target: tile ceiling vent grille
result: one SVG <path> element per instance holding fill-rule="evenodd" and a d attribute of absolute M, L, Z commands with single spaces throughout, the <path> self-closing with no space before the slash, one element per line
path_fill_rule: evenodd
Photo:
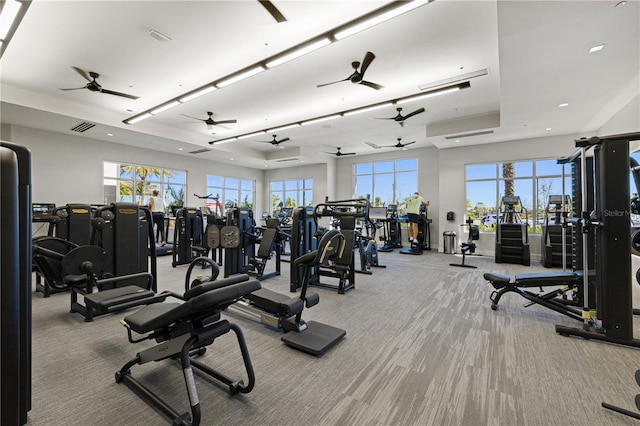
<path fill-rule="evenodd" d="M 198 154 L 208 152 L 212 150 L 205 148 L 202 149 L 196 150 L 189 152 L 191 154 Z"/>
<path fill-rule="evenodd" d="M 96 124 L 94 123 L 87 122 L 83 122 L 70 129 L 72 130 L 71 131 L 82 133 L 96 126 Z"/>

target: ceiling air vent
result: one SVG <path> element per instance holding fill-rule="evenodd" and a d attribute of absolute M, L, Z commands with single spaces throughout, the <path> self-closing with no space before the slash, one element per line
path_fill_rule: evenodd
<path fill-rule="evenodd" d="M 94 127 L 95 127 L 96 124 L 88 122 L 83 122 L 70 129 L 72 130 L 70 131 L 78 132 L 82 133 Z"/>
<path fill-rule="evenodd" d="M 198 154 L 208 152 L 212 150 L 205 148 L 204 148 L 202 149 L 201 149 L 189 152 L 191 154 Z"/>
<path fill-rule="evenodd" d="M 490 134 L 494 133 L 494 131 L 493 130 L 489 130 L 487 131 L 482 131 L 471 133 L 462 134 L 450 136 L 446 136 L 445 139 L 449 140 L 454 139 L 458 139 L 468 137 Z"/>
<path fill-rule="evenodd" d="M 285 159 L 280 159 L 276 161 L 279 162 L 284 162 L 293 161 L 297 161 L 300 159 L 298 158 L 287 158 Z"/>

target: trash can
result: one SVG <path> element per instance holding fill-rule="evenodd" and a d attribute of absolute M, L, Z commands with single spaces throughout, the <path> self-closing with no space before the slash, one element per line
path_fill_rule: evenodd
<path fill-rule="evenodd" d="M 449 254 L 455 254 L 456 248 L 456 233 L 453 231 L 444 231 L 443 233 L 444 249 L 444 253 Z"/>

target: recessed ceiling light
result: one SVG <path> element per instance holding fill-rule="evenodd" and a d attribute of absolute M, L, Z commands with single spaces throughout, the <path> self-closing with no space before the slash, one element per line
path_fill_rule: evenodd
<path fill-rule="evenodd" d="M 230 158 L 230 161 L 234 161 L 234 158 Z"/>
<path fill-rule="evenodd" d="M 557 106 L 561 108 L 564 107 L 565 107 L 569 105 L 569 103 L 562 103 Z"/>
<path fill-rule="evenodd" d="M 603 49 L 605 45 L 603 44 L 599 45 L 597 45 L 590 48 L 589 53 L 592 53 L 597 52 Z"/>
<path fill-rule="evenodd" d="M 185 149 L 181 148 L 178 148 L 179 151 L 183 151 Z"/>
<path fill-rule="evenodd" d="M 111 133 L 107 133 L 107 137 L 108 136 L 112 137 L 114 135 Z"/>
<path fill-rule="evenodd" d="M 544 130 L 549 131 L 553 129 L 550 127 L 548 127 Z"/>
<path fill-rule="evenodd" d="M 458 143 L 461 141 L 458 139 L 456 139 L 455 142 Z"/>

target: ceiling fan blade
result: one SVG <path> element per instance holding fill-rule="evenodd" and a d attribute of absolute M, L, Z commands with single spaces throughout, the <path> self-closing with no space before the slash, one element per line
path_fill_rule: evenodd
<path fill-rule="evenodd" d="M 375 55 L 371 52 L 367 52 L 363 60 L 361 65 L 360 72 L 363 75 L 371 63 L 375 58 Z"/>
<path fill-rule="evenodd" d="M 370 87 L 376 90 L 379 90 L 385 87 L 383 86 L 378 84 L 363 80 L 358 84 L 366 85 L 364 86 Z"/>
<path fill-rule="evenodd" d="M 200 121 L 206 121 L 206 119 L 202 119 L 195 117 L 184 114 L 179 114 L 189 118 Z"/>
<path fill-rule="evenodd" d="M 402 121 L 403 121 L 415 115 L 425 112 L 425 110 L 424 108 L 420 108 L 420 109 L 414 111 L 405 116 L 404 117 Z"/>
<path fill-rule="evenodd" d="M 352 152 L 348 153 L 341 153 L 341 155 L 356 155 L 356 154 L 355 152 Z"/>
<path fill-rule="evenodd" d="M 132 99 L 134 100 L 139 98 L 139 97 L 123 93 L 119 92 L 117 92 L 105 89 L 103 89 L 102 88 L 101 93 L 109 94 L 113 95 L 127 98 Z"/>
<path fill-rule="evenodd" d="M 78 67 L 72 66 L 73 69 L 78 73 L 85 79 L 90 82 L 92 81 L 92 80 L 86 72 Z"/>
<path fill-rule="evenodd" d="M 347 79 L 344 79 L 328 83 L 325 83 L 317 85 L 318 88 L 342 82 L 350 80 L 348 79 L 350 78 L 345 78 Z"/>
<path fill-rule="evenodd" d="M 271 1 L 265 0 L 258 0 L 262 5 L 272 16 L 278 23 L 286 22 L 287 20 L 284 16 L 276 7 Z"/>
<path fill-rule="evenodd" d="M 416 141 L 411 141 L 413 142 L 410 142 L 402 144 L 404 146 L 406 146 L 416 143 Z"/>
<path fill-rule="evenodd" d="M 72 88 L 61 88 L 58 90 L 66 91 L 75 90 L 86 89 L 86 87 L 82 86 L 84 87 Z"/>
<path fill-rule="evenodd" d="M 276 141 L 277 144 L 291 140 L 290 139 L 289 137 L 285 137 L 287 138 L 284 138 L 280 140 Z"/>
<path fill-rule="evenodd" d="M 232 120 L 228 120 L 214 121 L 213 123 L 214 125 L 225 124 L 230 124 L 237 123 L 237 120 L 233 119 Z"/>

